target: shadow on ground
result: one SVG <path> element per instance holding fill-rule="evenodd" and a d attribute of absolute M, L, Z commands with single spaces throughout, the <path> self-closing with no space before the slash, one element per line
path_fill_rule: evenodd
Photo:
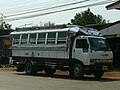
<path fill-rule="evenodd" d="M 24 73 L 14 73 L 17 75 L 29 76 L 36 77 L 41 77 L 52 78 L 50 79 L 54 78 L 61 79 L 73 80 L 77 80 L 75 79 L 74 79 L 70 77 L 68 76 L 70 75 L 61 75 L 57 74 L 51 75 L 47 75 L 44 73 L 39 73 L 35 75 L 27 75 Z M 107 82 L 120 81 L 120 79 L 118 78 L 104 77 L 103 77 L 99 79 L 94 78 L 92 75 L 86 76 L 86 75 L 81 79 L 79 80 L 82 81 L 96 81 L 103 82 Z"/>

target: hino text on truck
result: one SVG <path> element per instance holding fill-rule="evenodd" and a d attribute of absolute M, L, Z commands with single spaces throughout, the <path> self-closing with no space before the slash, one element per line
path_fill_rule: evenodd
<path fill-rule="evenodd" d="M 108 70 L 112 63 L 113 59 L 113 55 L 107 42 L 105 38 L 103 38 L 97 30 L 89 28 L 79 26 L 71 25 L 73 26 L 65 25 L 60 25 L 62 26 L 51 28 L 40 28 L 36 29 L 28 28 L 30 30 L 20 30 L 12 32 L 11 35 L 13 38 L 12 47 L 12 60 L 16 62 L 17 64 L 17 71 L 25 71 L 27 75 L 28 74 L 35 74 L 39 71 L 43 71 L 44 70 L 46 74 L 50 75 L 54 74 L 57 70 L 65 71 L 69 71 L 69 75 L 74 78 L 78 79 L 82 78 L 84 74 L 93 74 L 96 78 L 100 78 L 103 76 L 104 72 Z"/>

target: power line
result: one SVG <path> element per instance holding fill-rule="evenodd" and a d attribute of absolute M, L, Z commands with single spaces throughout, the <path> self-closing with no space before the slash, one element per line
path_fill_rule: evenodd
<path fill-rule="evenodd" d="M 13 14 L 14 13 L 14 14 L 17 14 L 17 11 L 18 13 L 23 13 L 23 12 L 34 11 L 34 10 L 41 9 L 41 8 L 46 8 L 47 6 L 51 6 L 52 5 L 53 6 L 54 3 L 56 5 L 56 4 L 59 4 L 60 5 L 61 1 L 64 1 L 64 4 L 66 2 L 68 3 L 69 1 L 73 1 L 73 0 L 67 0 L 67 1 L 64 1 L 64 0 L 52 0 L 48 2 L 46 1 L 46 2 L 41 2 L 40 3 L 39 2 L 37 4 L 34 4 L 33 2 L 31 6 L 29 2 L 24 4 L 23 4 L 24 6 L 19 6 L 19 5 L 17 5 L 18 7 L 14 7 L 14 8 L 8 8 L 8 6 L 4 6 L 6 8 L 4 9 L 2 7 L 0 9 L 2 11 L 2 13 L 7 14 L 7 13 L 12 13 Z M 89 1 L 96 1 L 96 0 L 89 0 Z M 25 8 L 30 8 L 30 9 L 25 9 Z M 34 7 L 39 6 L 37 8 Z M 6 12 L 6 10 L 10 10 Z M 77 0 L 74 0 L 74 1 L 77 1 Z M 78 0 L 79 2 L 80 0 Z M 11 5 L 12 7 L 13 5 Z M 100 1 L 100 0 L 97 0 Z M 28 4 L 26 5 L 26 4 Z M 41 7 L 41 6 L 43 6 Z M 15 8 L 17 8 L 15 9 Z M 23 8 L 24 7 L 24 8 Z M 16 12 L 16 13 L 15 12 Z M 8 16 L 8 15 L 7 15 Z"/>
<path fill-rule="evenodd" d="M 20 17 L 8 19 L 4 19 L 7 21 L 13 21 L 18 20 L 31 18 L 45 15 L 56 13 L 61 12 L 68 11 L 81 8 L 89 7 L 101 5 L 109 3 L 114 1 L 102 1 L 100 2 L 99 2 L 91 4 L 80 6 L 72 8 L 65 9 L 61 10 L 53 11 L 40 14 L 31 15 L 27 16 Z"/>
<path fill-rule="evenodd" d="M 34 2 L 26 2 L 26 3 L 22 4 L 22 6 L 18 4 L 12 5 L 11 3 L 10 5 L 12 8 L 9 7 L 9 6 L 7 6 L 5 7 L 5 4 L 3 8 L 1 7 L 0 10 L 3 10 L 3 9 L 6 10 L 7 9 L 8 10 L 9 9 L 9 12 L 11 12 L 13 10 L 13 11 L 16 11 L 17 10 L 18 12 L 23 12 L 24 10 L 20 11 L 20 10 L 18 10 L 18 9 L 22 9 L 24 7 L 24 8 L 32 7 L 32 10 L 35 10 L 35 8 L 33 9 L 33 7 L 37 6 L 38 5 L 40 7 L 40 6 L 45 6 L 46 4 L 54 3 L 54 2 L 57 2 L 62 0 L 57 0 L 57 1 L 56 0 L 49 0 L 50 1 L 40 2 L 41 3 L 37 2 L 37 4 L 36 3 L 34 3 L 35 2 L 35 0 L 31 0 L 34 1 Z M 28 9 L 24 11 L 30 11 Z M 14 7 L 14 6 L 17 6 L 17 7 Z M 23 3 L 22 1 L 21 3 Z M 17 8 L 17 9 L 14 9 Z M 20 3 L 20 2 L 19 2 Z M 39 8 L 40 9 L 40 8 Z M 8 13 L 8 12 L 7 13 Z"/>
<path fill-rule="evenodd" d="M 64 0 L 56 0 L 58 1 L 54 0 L 52 0 L 48 2 L 44 2 L 35 4 L 31 3 L 33 4 L 28 6 L 27 4 L 27 7 L 25 3 L 24 6 L 21 7 L 21 6 L 13 8 L 9 8 L 9 12 L 6 13 L 12 13 L 17 12 L 21 13 L 20 12 L 32 11 L 38 9 L 45 8 L 46 6 L 50 6 L 51 3 L 52 5 L 55 4 L 60 4 L 61 2 L 62 1 L 66 2 Z M 20 10 L 14 8 L 21 8 L 24 7 L 24 9 Z M 74 1 L 72 0 L 67 0 L 67 2 L 70 1 Z M 38 4 L 39 7 L 35 8 Z M 26 7 L 30 9 L 25 9 L 25 7 Z M 29 6 L 30 6 L 31 7 L 29 7 Z M 41 7 L 42 6 L 44 7 Z M 12 11 L 12 9 L 13 9 L 13 10 Z M 5 11 L 5 10 L 4 9 L 4 11 Z"/>
<path fill-rule="evenodd" d="M 2 3 L 2 4 L 0 4 L 0 6 L 14 6 L 14 5 L 24 4 L 24 3 L 27 3 L 29 1 L 29 2 L 34 2 L 38 0 L 24 0 L 23 2 L 22 0 L 18 0 L 14 2 L 11 2 L 11 3 Z M 21 1 L 22 1 L 22 2 Z"/>
<path fill-rule="evenodd" d="M 79 1 L 67 4 L 63 4 L 61 5 L 55 6 L 48 8 L 46 8 L 38 10 L 30 11 L 21 13 L 9 15 L 4 17 L 9 17 L 21 15 L 26 14 L 32 13 L 36 12 L 43 11 L 56 8 L 67 6 L 73 5 L 81 3 L 88 1 L 90 0 L 82 0 L 84 1 Z"/>
<path fill-rule="evenodd" d="M 100 5 L 106 4 L 111 2 L 112 1 L 107 1 L 105 2 L 99 2 L 87 5 L 83 6 L 77 7 L 66 9 L 55 11 L 44 13 L 40 14 L 32 15 L 21 17 L 16 18 L 6 19 L 7 20 L 12 21 L 16 20 L 25 19 L 36 17 L 46 15 L 60 12 L 74 10 L 75 9 L 88 7 Z"/>

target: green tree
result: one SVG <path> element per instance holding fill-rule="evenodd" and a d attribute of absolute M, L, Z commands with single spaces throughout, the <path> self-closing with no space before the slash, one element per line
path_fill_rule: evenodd
<path fill-rule="evenodd" d="M 75 14 L 74 19 L 71 19 L 71 23 L 68 24 L 72 24 L 84 26 L 90 24 L 99 24 L 106 23 L 106 22 L 105 18 L 104 20 L 102 16 L 98 14 L 96 15 L 91 12 L 89 8 L 87 10 L 80 13 L 76 13 L 76 16 Z"/>
<path fill-rule="evenodd" d="M 2 22 L 0 26 L 0 30 L 10 30 L 12 25 L 9 24 L 5 22 Z"/>

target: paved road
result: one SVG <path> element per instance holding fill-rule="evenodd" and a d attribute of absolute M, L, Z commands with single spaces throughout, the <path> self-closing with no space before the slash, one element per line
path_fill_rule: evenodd
<path fill-rule="evenodd" d="M 43 74 L 39 74 L 36 76 L 30 76 L 23 74 L 25 73 L 19 73 L 15 72 L 11 71 L 13 72 L 0 72 L 0 90 L 120 90 L 120 79 L 113 79 L 107 78 L 103 78 L 99 80 L 92 78 L 94 77 L 89 77 L 89 78 L 87 77 L 82 80 L 74 80 L 70 79 L 67 75 L 55 75 L 51 77 L 47 76 Z"/>

